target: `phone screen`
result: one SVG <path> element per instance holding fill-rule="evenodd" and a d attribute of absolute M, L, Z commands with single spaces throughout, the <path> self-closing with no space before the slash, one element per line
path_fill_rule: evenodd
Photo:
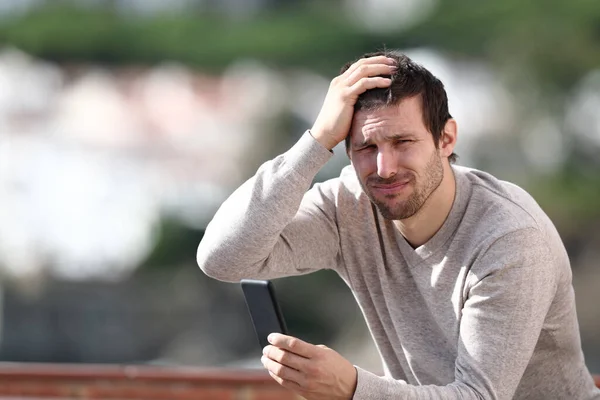
<path fill-rule="evenodd" d="M 242 280 L 241 285 L 259 343 L 261 349 L 269 344 L 267 340 L 268 335 L 275 332 L 285 334 L 287 334 L 287 328 L 275 296 L 275 292 L 271 282 L 264 280 Z"/>

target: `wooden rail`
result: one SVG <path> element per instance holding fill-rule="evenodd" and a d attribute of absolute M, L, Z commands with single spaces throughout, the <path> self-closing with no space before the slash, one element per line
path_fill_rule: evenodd
<path fill-rule="evenodd" d="M 277 384 L 262 370 L 218 370 L 177 367 L 95 365 L 85 365 L 0 363 L 0 399 L 36 399 L 40 400 L 61 399 L 75 399 L 186 400 L 296 400 L 300 398 Z M 597 386 L 600 387 L 600 375 L 594 377 Z"/>
<path fill-rule="evenodd" d="M 266 372 L 249 370 L 212 370 L 193 368 L 137 366 L 67 365 L 45 364 L 0 364 L 0 399 L 16 398 L 59 399 L 94 399 L 201 400 L 295 400 L 300 398 L 278 385 Z"/>

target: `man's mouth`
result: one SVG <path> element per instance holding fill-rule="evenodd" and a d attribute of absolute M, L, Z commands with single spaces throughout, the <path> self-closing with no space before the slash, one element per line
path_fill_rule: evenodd
<path fill-rule="evenodd" d="M 410 180 L 403 180 L 401 181 L 393 182 L 384 184 L 382 183 L 376 183 L 371 185 L 372 188 L 378 192 L 385 195 L 394 194 L 404 189 L 410 182 Z"/>

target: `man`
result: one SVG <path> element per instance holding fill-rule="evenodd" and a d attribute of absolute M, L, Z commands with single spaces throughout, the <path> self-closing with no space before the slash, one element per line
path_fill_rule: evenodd
<path fill-rule="evenodd" d="M 400 53 L 390 52 L 366 55 L 345 69 L 333 80 L 315 124 L 289 151 L 261 166 L 256 175 L 236 190 L 217 212 L 198 248 L 198 264 L 207 275 L 227 282 L 245 278 L 267 279 L 307 273 L 325 268 L 335 269 L 355 294 L 383 360 L 386 376 L 381 378 L 353 365 L 333 350 L 279 334 L 272 334 L 261 361 L 276 381 L 309 399 L 600 399 L 584 360 L 580 343 L 569 259 L 559 236 L 550 220 L 525 190 L 480 171 L 452 165 L 458 127 L 449 113 L 443 84 L 428 71 Z M 345 139 L 351 164 L 339 177 L 309 188 L 314 177 L 330 157 L 332 148 Z"/>

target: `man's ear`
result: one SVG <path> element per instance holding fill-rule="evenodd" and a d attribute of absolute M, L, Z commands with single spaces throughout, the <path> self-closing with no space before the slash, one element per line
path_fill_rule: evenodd
<path fill-rule="evenodd" d="M 439 140 L 438 146 L 440 151 L 440 155 L 447 158 L 453 153 L 456 144 L 457 138 L 457 125 L 456 121 L 452 117 L 446 122 Z"/>

